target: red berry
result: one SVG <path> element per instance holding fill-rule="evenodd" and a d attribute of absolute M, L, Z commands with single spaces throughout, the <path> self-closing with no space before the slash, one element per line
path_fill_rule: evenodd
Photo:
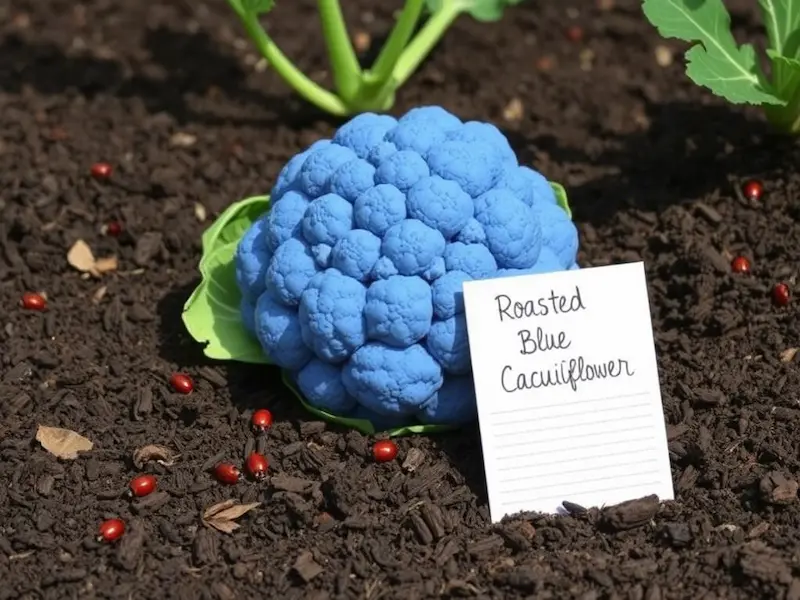
<path fill-rule="evenodd" d="M 584 34 L 583 29 L 577 25 L 573 25 L 568 27 L 566 31 L 566 37 L 571 41 L 577 43 L 583 40 Z"/>
<path fill-rule="evenodd" d="M 99 162 L 94 164 L 93 164 L 90 171 L 92 176 L 96 179 L 101 180 L 106 180 L 111 176 L 113 168 L 109 163 L 103 162 Z"/>
<path fill-rule="evenodd" d="M 374 459 L 378 462 L 387 462 L 395 459 L 398 453 L 398 449 L 395 443 L 390 440 L 380 440 L 373 445 L 373 453 Z"/>
<path fill-rule="evenodd" d="M 256 452 L 252 452 L 247 458 L 246 465 L 247 470 L 252 477 L 257 480 L 261 479 L 266 475 L 268 467 L 268 460 L 262 455 Z"/>
<path fill-rule="evenodd" d="M 132 479 L 129 485 L 131 494 L 136 497 L 143 497 L 148 495 L 156 489 L 157 481 L 153 475 L 146 474 L 138 476 Z"/>
<path fill-rule="evenodd" d="M 745 274 L 750 272 L 751 266 L 750 261 L 746 257 L 742 256 L 738 256 L 733 259 L 731 265 L 732 271 L 735 273 Z"/>
<path fill-rule="evenodd" d="M 270 411 L 266 409 L 259 409 L 254 412 L 251 419 L 252 425 L 254 430 L 259 433 L 262 433 L 272 425 L 272 415 Z"/>
<path fill-rule="evenodd" d="M 111 221 L 106 224 L 105 229 L 105 234 L 109 236 L 115 237 L 119 236 L 122 232 L 122 225 L 117 221 Z"/>
<path fill-rule="evenodd" d="M 774 286 L 772 291 L 772 295 L 774 303 L 779 306 L 784 306 L 788 305 L 791 297 L 790 290 L 787 284 L 783 283 L 779 283 Z"/>
<path fill-rule="evenodd" d="M 214 472 L 217 479 L 222 483 L 232 485 L 237 484 L 241 476 L 240 470 L 235 466 L 229 463 L 219 463 L 216 467 Z"/>
<path fill-rule="evenodd" d="M 23 294 L 21 301 L 21 305 L 24 309 L 29 310 L 43 311 L 46 307 L 46 301 L 44 297 L 37 293 L 27 292 Z"/>
<path fill-rule="evenodd" d="M 177 393 L 188 394 L 193 391 L 193 383 L 191 379 L 188 375 L 181 373 L 174 373 L 170 379 L 170 384 Z"/>
<path fill-rule="evenodd" d="M 742 188 L 742 192 L 747 199 L 754 200 L 760 200 L 764 192 L 763 185 L 759 180 L 752 179 L 745 182 Z"/>
<path fill-rule="evenodd" d="M 116 518 L 105 520 L 100 526 L 99 531 L 98 541 L 113 542 L 120 538 L 125 533 L 125 525 L 123 521 Z"/>

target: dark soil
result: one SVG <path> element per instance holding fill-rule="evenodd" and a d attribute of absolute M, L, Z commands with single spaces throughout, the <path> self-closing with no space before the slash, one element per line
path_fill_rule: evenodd
<path fill-rule="evenodd" d="M 465 118 L 489 119 L 505 127 L 521 158 L 567 186 L 581 232 L 584 266 L 644 259 L 647 267 L 677 500 L 555 517 L 527 515 L 499 526 L 489 525 L 477 432 L 401 439 L 398 461 L 379 465 L 370 460 L 370 439 L 316 422 L 296 406 L 271 369 L 208 363 L 183 330 L 180 308 L 197 279 L 200 233 L 228 203 L 268 189 L 287 158 L 336 127 L 336 123 L 301 104 L 269 71 L 260 73 L 225 3 L 2 0 L 0 9 L 0 356 L 0 598 L 421 598 L 440 597 L 649 600 L 678 599 L 800 599 L 800 502 L 797 497 L 800 379 L 790 349 L 799 344 L 796 307 L 774 308 L 768 292 L 778 280 L 794 285 L 800 254 L 798 146 L 769 137 L 758 114 L 724 105 L 685 79 L 680 56 L 664 68 L 653 57 L 660 40 L 631 0 L 601 9 L 588 2 L 530 2 L 491 26 L 460 19 L 423 70 L 401 91 L 396 113 L 420 104 L 441 104 Z M 314 1 L 281 1 L 270 22 L 276 37 L 307 71 L 326 79 Z M 239 463 L 256 442 L 247 425 L 250 413 L 262 405 L 274 411 L 276 426 L 260 441 L 271 461 L 271 480 L 221 487 L 208 470 L 222 458 Z M 123 493 L 136 470 L 131 453 L 146 444 L 162 444 L 181 454 L 172 468 L 150 463 L 143 469 L 159 476 L 161 493 L 133 503 Z M 92 439 L 95 448 L 74 461 L 58 461 L 33 441 L 38 423 L 72 429 Z M 229 535 L 203 526 L 200 512 L 228 498 L 264 504 L 240 519 L 241 528 Z M 66 252 L 80 237 L 100 256 L 118 255 L 119 269 L 98 279 L 83 276 L 67 265 Z M 380 36 L 398 2 L 346 1 L 353 27 Z M 100 521 L 120 515 L 130 528 L 117 545 L 94 542 Z M 750 175 L 766 181 L 763 202 L 745 201 L 734 190 Z M 197 387 L 189 397 L 172 393 L 166 382 L 176 369 L 191 373 Z M 28 290 L 46 291 L 49 307 L 43 314 L 19 309 L 19 297 Z M 737 36 L 761 36 L 752 14 L 735 12 Z M 87 175 L 98 159 L 115 165 L 111 181 L 99 184 Z M 739 253 L 753 260 L 752 275 L 732 275 L 728 261 Z M 506 123 L 502 113 L 513 97 L 522 103 L 522 120 Z M 118 239 L 101 234 L 103 224 L 118 219 L 126 229 Z M 569 42 L 563 31 L 573 21 L 585 29 L 583 42 Z M 424 459 L 415 469 L 402 466 L 412 448 Z M 193 146 L 174 145 L 176 132 L 196 136 Z M 209 213 L 204 223 L 195 215 L 197 202 Z"/>

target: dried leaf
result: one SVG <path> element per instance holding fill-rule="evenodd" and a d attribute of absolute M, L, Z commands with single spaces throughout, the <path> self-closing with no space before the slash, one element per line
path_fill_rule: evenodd
<path fill-rule="evenodd" d="M 172 466 L 179 455 L 174 453 L 167 447 L 159 445 L 148 445 L 138 449 L 134 452 L 132 457 L 134 465 L 140 470 L 146 462 L 154 461 L 164 466 Z"/>
<path fill-rule="evenodd" d="M 98 259 L 95 262 L 95 270 L 100 274 L 108 272 L 115 271 L 118 269 L 118 260 L 116 256 L 112 256 L 104 258 Z"/>
<path fill-rule="evenodd" d="M 226 500 L 210 507 L 204 511 L 202 520 L 205 525 L 213 528 L 224 533 L 231 533 L 241 526 L 234 521 L 243 515 L 259 506 L 260 502 L 245 504 L 237 504 L 232 500 Z"/>
<path fill-rule="evenodd" d="M 79 238 L 73 245 L 67 253 L 67 261 L 71 266 L 81 272 L 94 274 L 98 274 L 95 267 L 95 259 L 91 249 L 85 241 Z"/>
<path fill-rule="evenodd" d="M 226 500 L 211 506 L 204 511 L 202 518 L 206 520 L 211 518 L 221 511 L 225 509 L 235 505 L 235 501 L 231 499 Z"/>
<path fill-rule="evenodd" d="M 39 425 L 36 435 L 36 439 L 42 446 L 46 450 L 59 458 L 72 460 L 77 458 L 79 452 L 84 452 L 89 451 L 93 448 L 93 444 L 90 440 L 71 430 Z"/>

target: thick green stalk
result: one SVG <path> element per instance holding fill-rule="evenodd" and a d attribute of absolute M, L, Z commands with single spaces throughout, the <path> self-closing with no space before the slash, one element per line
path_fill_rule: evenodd
<path fill-rule="evenodd" d="M 411 77 L 462 11 L 461 2 L 450 1 L 443 3 L 441 9 L 433 14 L 413 40 L 406 48 L 397 62 L 391 77 L 395 88 L 399 88 Z"/>
<path fill-rule="evenodd" d="M 323 88 L 314 82 L 298 69 L 291 62 L 281 51 L 260 25 L 257 16 L 236 10 L 248 34 L 262 55 L 283 80 L 303 98 L 321 109 L 335 116 L 347 116 L 349 112 L 348 108 L 342 100 L 334 94 Z"/>
<path fill-rule="evenodd" d="M 361 69 L 356 56 L 338 0 L 319 0 L 318 5 L 323 32 L 331 62 L 332 73 L 336 87 L 341 98 L 347 101 L 355 95 L 359 85 L 361 74 Z"/>
<path fill-rule="evenodd" d="M 413 34 L 424 5 L 424 0 L 407 0 L 405 5 L 381 51 L 370 71 L 370 75 L 377 82 L 384 82 L 391 76 L 392 72 Z"/>

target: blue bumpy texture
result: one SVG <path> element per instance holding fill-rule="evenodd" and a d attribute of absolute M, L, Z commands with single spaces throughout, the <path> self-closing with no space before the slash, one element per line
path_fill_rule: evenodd
<path fill-rule="evenodd" d="M 271 192 L 271 210 L 243 235 L 235 255 L 236 280 L 242 295 L 241 309 L 244 327 L 255 336 L 275 364 L 291 372 L 291 377 L 310 404 L 337 415 L 368 419 L 381 428 L 419 422 L 431 424 L 462 424 L 477 418 L 462 291 L 464 281 L 577 269 L 578 233 L 543 175 L 519 163 L 505 136 L 492 124 L 473 121 L 465 122 L 438 106 L 414 108 L 399 119 L 365 112 L 343 125 L 330 140 L 319 140 L 285 164 Z"/>

